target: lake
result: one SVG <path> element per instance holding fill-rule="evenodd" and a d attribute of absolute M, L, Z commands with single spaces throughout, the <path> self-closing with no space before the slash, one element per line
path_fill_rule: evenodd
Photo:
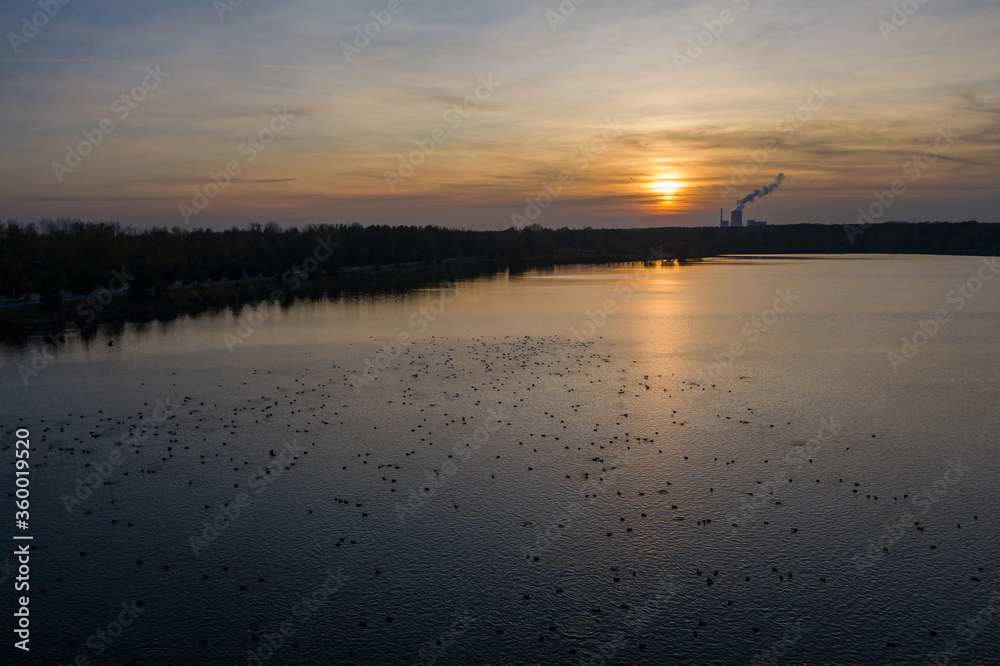
<path fill-rule="evenodd" d="M 684 265 L 572 266 L 442 285 L 399 296 L 344 298 L 110 329 L 44 354 L 38 341 L 1 352 L 3 448 L 12 463 L 0 486 L 13 502 L 15 432 L 31 432 L 31 662 L 42 664 L 711 664 L 998 663 L 1000 579 L 1000 284 L 992 258 L 836 255 L 717 258 Z"/>

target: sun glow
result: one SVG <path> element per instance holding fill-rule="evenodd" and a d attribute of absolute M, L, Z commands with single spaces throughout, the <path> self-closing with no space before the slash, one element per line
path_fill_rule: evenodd
<path fill-rule="evenodd" d="M 680 191 L 685 187 L 686 183 L 673 177 L 663 177 L 647 186 L 649 190 L 659 195 L 661 205 L 668 206 L 672 205 L 677 194 Z"/>

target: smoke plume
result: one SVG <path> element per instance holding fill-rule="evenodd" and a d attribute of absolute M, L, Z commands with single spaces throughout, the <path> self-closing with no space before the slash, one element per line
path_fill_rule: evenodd
<path fill-rule="evenodd" d="M 752 203 L 755 199 L 766 196 L 780 185 L 785 178 L 784 173 L 779 173 L 774 182 L 756 190 L 738 201 L 737 206 L 735 210 L 742 211 L 746 205 Z"/>

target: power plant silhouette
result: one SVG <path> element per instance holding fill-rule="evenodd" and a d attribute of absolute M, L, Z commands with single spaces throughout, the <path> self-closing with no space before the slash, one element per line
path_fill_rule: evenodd
<path fill-rule="evenodd" d="M 724 228 L 743 227 L 743 210 L 745 206 L 751 203 L 758 198 L 762 198 L 774 190 L 778 188 L 785 178 L 784 173 L 779 173 L 774 182 L 768 185 L 765 185 L 755 190 L 738 201 L 735 209 L 731 211 L 730 221 L 726 221 L 723 215 L 723 209 L 720 209 L 720 226 Z M 747 227 L 766 226 L 766 221 L 760 221 L 751 219 L 747 221 Z"/>

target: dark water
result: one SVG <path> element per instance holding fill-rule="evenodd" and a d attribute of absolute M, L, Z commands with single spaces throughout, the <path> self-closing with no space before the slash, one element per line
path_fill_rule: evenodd
<path fill-rule="evenodd" d="M 31 654 L 13 650 L 13 572 L 4 585 L 8 663 L 179 664 L 533 664 L 926 663 L 935 652 L 946 663 L 1000 663 L 1000 492 L 999 488 L 1000 280 L 968 282 L 991 271 L 979 258 L 902 257 L 719 259 L 692 266 L 562 269 L 424 290 L 409 297 L 299 305 L 255 318 L 252 312 L 129 329 L 114 342 L 73 343 L 43 364 L 35 347 L 5 350 L 0 370 L 4 453 L 13 461 L 16 428 L 31 432 Z M 14 493 L 13 462 L 0 481 L 5 495 Z"/>

